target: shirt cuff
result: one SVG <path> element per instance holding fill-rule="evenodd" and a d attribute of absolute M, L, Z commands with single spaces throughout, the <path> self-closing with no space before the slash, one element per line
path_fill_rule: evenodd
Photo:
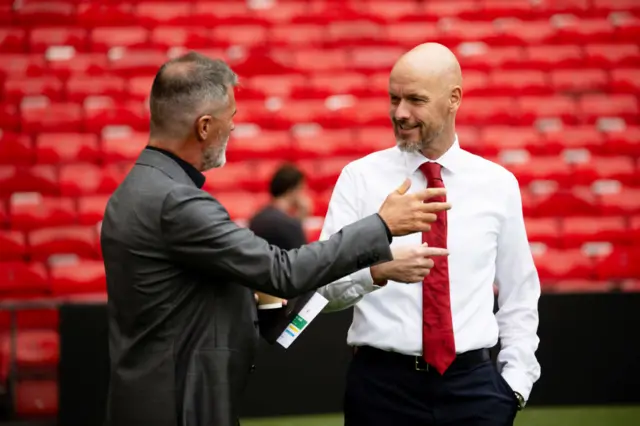
<path fill-rule="evenodd" d="M 375 284 L 371 275 L 370 268 L 365 268 L 354 273 L 350 276 L 353 283 L 362 289 L 362 295 L 369 293 L 384 287 Z"/>
<path fill-rule="evenodd" d="M 513 391 L 520 393 L 526 402 L 529 398 L 533 383 L 531 381 L 525 374 L 523 374 L 516 370 L 511 368 L 512 369 L 503 369 L 502 375 L 505 380 L 509 385 Z"/>

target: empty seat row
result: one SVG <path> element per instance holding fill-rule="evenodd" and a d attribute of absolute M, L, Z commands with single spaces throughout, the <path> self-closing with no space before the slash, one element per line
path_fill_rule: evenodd
<path fill-rule="evenodd" d="M 98 231 L 95 226 L 62 226 L 35 230 L 25 233 L 18 231 L 0 231 L 0 259 L 9 260 L 15 260 L 30 259 L 36 261 L 45 261 L 56 255 L 70 256 L 78 256 L 82 258 L 97 259 L 101 258 L 101 252 Z M 73 263 L 70 268 L 73 269 Z"/>
<path fill-rule="evenodd" d="M 47 264 L 37 261 L 25 262 L 21 260 L 3 260 L 0 255 L 0 295 L 5 299 L 9 298 L 16 301 L 25 300 L 36 297 L 57 297 L 85 293 L 96 293 L 106 291 L 106 285 L 104 269 L 104 265 L 101 260 L 83 259 L 74 258 L 61 260 Z M 44 327 L 55 328 L 56 322 L 48 324 L 36 323 L 32 314 L 30 323 L 24 317 L 21 321 L 19 316 L 17 325 L 23 329 L 25 324 L 32 328 L 35 324 Z M 46 311 L 44 318 L 57 320 L 57 315 L 54 317 Z M 38 311 L 41 317 L 43 311 Z M 72 237 L 67 241 L 73 241 Z"/>
<path fill-rule="evenodd" d="M 637 248 L 615 247 L 608 252 L 601 254 L 591 254 L 583 249 L 546 249 L 533 252 L 534 259 L 541 281 L 568 280 L 574 279 L 581 280 L 617 280 L 629 278 L 640 278 L 640 253 Z"/>
<path fill-rule="evenodd" d="M 555 94 L 579 94 L 583 92 L 607 92 L 624 94 L 633 93 L 640 95 L 640 67 L 615 69 L 610 72 L 600 69 L 583 69 L 544 71 L 502 70 L 492 72 L 474 71 L 465 72 L 463 88 L 466 97 L 528 96 L 547 96 Z M 53 102 L 85 102 L 88 107 L 98 107 L 106 101 L 97 97 L 106 97 L 121 101 L 142 101 L 148 99 L 155 75 L 141 76 L 129 79 L 115 76 L 71 76 L 66 82 L 57 76 L 35 77 L 8 77 L 0 87 L 0 101 L 17 104 L 27 97 L 43 96 Z M 324 99 L 333 95 L 348 94 L 360 97 L 379 97 L 385 93 L 389 77 L 388 72 L 367 75 L 355 72 L 339 73 L 326 72 L 307 76 L 300 74 L 287 74 L 279 76 L 260 76 L 253 78 L 243 79 L 241 87 L 236 90 L 240 100 L 265 99 L 274 95 L 294 99 Z"/>
<path fill-rule="evenodd" d="M 218 22 L 233 24 L 252 23 L 266 25 L 287 22 L 309 22 L 326 23 L 341 17 L 353 20 L 368 19 L 377 22 L 418 21 L 433 21 L 443 18 L 460 18 L 472 21 L 512 17 L 524 19 L 537 19 L 548 18 L 556 14 L 574 14 L 588 19 L 604 18 L 611 12 L 638 11 L 638 5 L 631 0 L 616 1 L 608 0 L 577 0 L 559 3 L 548 0 L 532 3 L 525 0 L 516 0 L 505 2 L 491 0 L 483 1 L 457 1 L 453 3 L 444 1 L 428 2 L 392 1 L 354 2 L 334 2 L 328 1 L 263 3 L 254 7 L 244 2 L 222 2 L 218 0 L 183 3 L 155 1 L 128 2 L 123 5 L 106 2 L 70 2 L 62 0 L 46 2 L 46 7 L 38 2 L 26 1 L 15 8 L 3 7 L 4 16 L 0 22 L 27 25 L 74 24 L 89 27 L 97 25 L 126 25 L 135 24 L 147 26 L 162 24 L 187 24 L 202 25 Z"/>
<path fill-rule="evenodd" d="M 638 97 L 631 95 L 586 94 L 575 100 L 569 97 L 540 97 L 521 100 L 512 97 L 474 98 L 466 99 L 458 113 L 457 123 L 461 125 L 483 126 L 488 125 L 532 125 L 543 119 L 553 119 L 561 124 L 574 125 L 599 124 L 603 121 L 615 119 L 625 125 L 640 125 L 640 111 Z M 0 128 L 6 131 L 22 131 L 28 134 L 47 132 L 99 132 L 108 126 L 128 126 L 138 131 L 148 131 L 149 116 L 145 102 L 127 102 L 120 105 L 114 100 L 98 105 L 83 106 L 75 103 L 52 103 L 45 99 L 38 100 L 20 107 L 10 104 L 0 104 Z M 239 104 L 236 123 L 253 123 L 265 129 L 288 129 L 299 123 L 316 123 L 327 128 L 348 128 L 358 126 L 389 126 L 389 101 L 385 98 L 359 99 L 348 95 L 323 99 L 301 100 L 285 100 L 274 104 L 260 100 L 247 100 Z"/>
<path fill-rule="evenodd" d="M 481 155 L 490 157 L 515 150 L 523 150 L 530 154 L 522 158 L 521 162 L 538 161 L 533 156 L 564 156 L 552 160 L 560 169 L 574 163 L 578 167 L 605 171 L 619 164 L 621 176 L 634 174 L 636 164 L 634 158 L 640 156 L 640 126 L 622 128 L 605 133 L 592 126 L 561 127 L 551 131 L 540 132 L 530 127 L 492 126 L 480 128 L 460 125 L 456 129 L 460 142 L 465 149 Z M 273 159 L 291 160 L 365 155 L 374 151 L 389 148 L 395 144 L 391 125 L 341 129 L 324 129 L 317 126 L 295 126 L 292 131 L 278 130 L 259 130 L 239 123 L 228 147 L 228 157 L 231 162 L 238 161 Z M 25 134 L 7 133 L 0 134 L 0 164 L 13 165 L 63 165 L 71 163 L 88 163 L 105 164 L 134 161 L 148 142 L 148 134 L 143 132 L 133 132 L 128 129 L 115 128 L 113 132 L 105 131 L 100 138 L 96 133 L 41 133 L 34 137 Z M 507 158 L 496 160 L 500 162 L 509 162 Z"/>
<path fill-rule="evenodd" d="M 551 247 L 562 248 L 571 248 L 580 247 L 587 243 L 602 242 L 608 242 L 618 245 L 633 245 L 640 237 L 640 216 L 625 217 L 621 216 L 605 216 L 597 218 L 588 217 L 544 218 L 535 218 L 529 217 L 525 218 L 527 233 L 530 242 L 541 242 Z"/>
<path fill-rule="evenodd" d="M 198 48 L 175 44 L 173 49 L 124 47 L 101 53 L 76 53 L 72 47 L 53 47 L 45 53 L 0 53 L 0 76 L 15 78 L 36 76 L 45 74 L 62 76 L 87 74 L 91 75 L 108 72 L 125 76 L 153 74 L 161 64 L 171 57 L 188 49 L 195 49 L 205 55 L 226 60 L 244 77 L 265 74 L 333 72 L 359 70 L 367 73 L 388 71 L 406 48 L 378 45 L 355 47 L 324 48 L 303 46 L 296 48 L 260 48 L 238 51 L 231 49 L 206 47 Z M 640 56 L 638 44 L 633 43 L 609 44 L 601 42 L 591 45 L 541 45 L 524 48 L 491 46 L 481 43 L 467 43 L 454 48 L 464 70 L 480 70 L 501 69 L 534 70 L 563 69 L 578 70 L 583 68 L 628 67 L 637 67 Z"/>
<path fill-rule="evenodd" d="M 114 47 L 168 48 L 175 46 L 183 46 L 191 48 L 205 48 L 213 46 L 288 46 L 293 45 L 340 46 L 347 42 L 353 45 L 372 45 L 376 44 L 405 46 L 419 43 L 427 39 L 451 45 L 467 42 L 484 42 L 494 45 L 518 45 L 634 42 L 640 27 L 640 20 L 633 20 L 622 26 L 607 18 L 581 19 L 575 17 L 555 20 L 523 21 L 513 18 L 492 23 L 489 16 L 482 23 L 457 19 L 438 22 L 428 22 L 425 18 L 389 23 L 363 19 L 351 20 L 345 17 L 335 17 L 326 23 L 315 21 L 307 14 L 307 21 L 294 24 L 281 24 L 271 27 L 259 23 L 231 24 L 208 22 L 206 26 L 200 26 L 193 21 L 165 26 L 161 23 L 152 24 L 155 28 L 148 30 L 143 23 L 121 27 L 100 27 L 87 30 L 81 27 L 42 27 L 29 30 L 25 28 L 0 27 L 0 51 L 31 52 L 44 52 L 51 46 L 70 46 L 79 51 L 105 52 Z"/>

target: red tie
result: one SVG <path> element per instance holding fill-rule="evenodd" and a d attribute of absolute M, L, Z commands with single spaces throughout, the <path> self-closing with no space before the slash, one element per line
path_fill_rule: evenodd
<path fill-rule="evenodd" d="M 450 299 L 448 260 L 447 256 L 439 256 L 433 258 L 435 264 L 429 275 L 424 278 L 423 283 L 423 356 L 426 362 L 442 375 L 450 365 L 456 356 L 451 314 Z M 431 247 L 447 248 L 447 211 L 437 213 L 438 219 L 431 225 L 431 231 L 422 233 L 422 241 L 426 243 Z M 427 179 L 428 187 L 435 188 L 445 188 L 441 175 L 441 165 L 433 162 L 427 162 L 420 166 L 420 169 Z M 429 198 L 429 201 L 446 202 L 446 196 Z"/>

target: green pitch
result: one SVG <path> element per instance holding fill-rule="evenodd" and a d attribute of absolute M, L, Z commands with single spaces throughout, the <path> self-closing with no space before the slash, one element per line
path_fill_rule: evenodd
<path fill-rule="evenodd" d="M 631 407 L 588 407 L 566 408 L 528 408 L 518 415 L 516 426 L 640 426 L 640 405 Z M 338 415 L 327 416 L 317 415 L 317 416 L 262 419 L 247 419 L 242 422 L 242 426 L 343 426 L 342 417 Z"/>

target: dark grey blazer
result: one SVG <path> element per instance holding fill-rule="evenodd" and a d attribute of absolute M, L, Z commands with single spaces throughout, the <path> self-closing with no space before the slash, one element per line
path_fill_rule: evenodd
<path fill-rule="evenodd" d="M 145 150 L 127 177 L 112 196 L 107 206 L 101 232 L 101 241 L 107 277 L 111 369 L 106 418 L 108 426 L 236 426 L 239 407 L 238 402 L 248 380 L 259 336 L 252 288 L 288 299 L 379 262 L 392 260 L 385 226 L 378 215 L 373 215 L 346 227 L 327 241 L 313 243 L 296 250 L 284 251 L 268 244 L 248 230 L 235 225 L 222 205 L 213 197 L 198 188 L 178 164 L 160 152 Z"/>

